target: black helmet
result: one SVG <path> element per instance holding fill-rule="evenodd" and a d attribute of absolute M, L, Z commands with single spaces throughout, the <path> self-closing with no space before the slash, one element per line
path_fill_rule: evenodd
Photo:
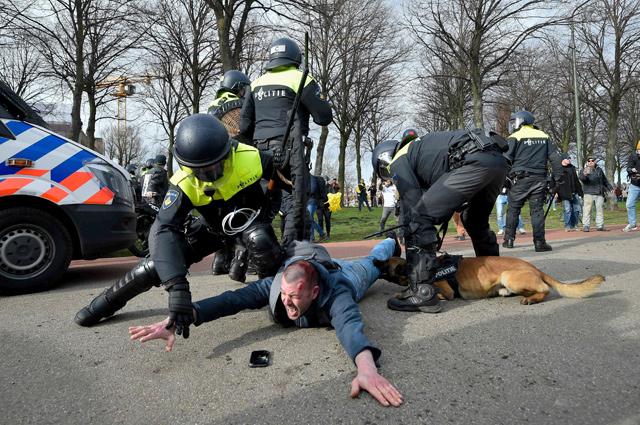
<path fill-rule="evenodd" d="M 269 59 L 266 66 L 267 71 L 285 65 L 294 65 L 299 66 L 302 61 L 302 56 L 301 51 L 296 42 L 288 38 L 281 38 L 274 41 L 271 45 L 269 51 Z"/>
<path fill-rule="evenodd" d="M 392 160 L 399 143 L 397 140 L 385 140 L 377 145 L 372 152 L 372 166 L 377 175 L 383 180 L 390 180 L 392 177 L 389 171 L 388 167 Z"/>
<path fill-rule="evenodd" d="M 240 97 L 245 87 L 250 85 L 252 83 L 247 76 L 243 72 L 236 70 L 230 70 L 224 73 L 221 79 L 220 86 L 216 93 L 216 97 L 218 97 L 225 92 L 230 92 Z"/>
<path fill-rule="evenodd" d="M 217 118 L 210 114 L 194 114 L 181 121 L 177 131 L 174 147 L 174 155 L 178 163 L 181 165 L 193 168 L 205 167 L 223 160 L 229 152 L 231 147 L 231 142 L 227 131 L 224 126 Z"/>
<path fill-rule="evenodd" d="M 145 162 L 145 167 L 148 168 L 152 168 L 154 164 L 154 158 L 148 158 Z"/>
<path fill-rule="evenodd" d="M 512 114 L 509 121 L 509 133 L 512 133 L 520 129 L 521 125 L 533 125 L 535 122 L 535 118 L 532 113 L 523 110 Z"/>
<path fill-rule="evenodd" d="M 405 130 L 402 135 L 401 142 L 403 145 L 417 138 L 418 134 L 416 130 L 412 128 L 408 128 L 410 129 Z"/>
<path fill-rule="evenodd" d="M 129 172 L 130 175 L 134 175 L 136 174 L 136 170 L 137 168 L 135 164 L 131 163 L 130 162 L 125 168 L 127 172 Z"/>
<path fill-rule="evenodd" d="M 162 166 L 166 165 L 167 160 L 166 156 L 162 154 L 158 154 L 155 158 L 155 164 L 162 165 Z"/>

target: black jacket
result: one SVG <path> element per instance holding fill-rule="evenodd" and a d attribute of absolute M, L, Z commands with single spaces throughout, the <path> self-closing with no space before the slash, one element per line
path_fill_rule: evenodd
<path fill-rule="evenodd" d="M 145 175 L 149 178 L 148 183 L 145 191 L 155 193 L 152 198 L 152 203 L 157 206 L 160 206 L 162 201 L 164 198 L 169 186 L 168 174 L 164 167 L 156 165 Z"/>
<path fill-rule="evenodd" d="M 585 168 L 580 173 L 579 178 L 582 183 L 583 187 L 584 194 L 597 195 L 603 196 L 606 192 L 612 190 L 613 188 L 606 177 L 603 171 L 600 167 L 596 166 L 592 172 L 588 174 L 585 174 Z"/>
<path fill-rule="evenodd" d="M 240 136 L 242 140 L 247 141 L 280 138 L 284 135 L 288 120 L 289 114 L 292 108 L 300 80 L 302 76 L 302 71 L 295 69 L 285 69 L 278 71 L 270 71 L 253 82 L 252 91 L 247 93 L 241 112 L 240 127 Z M 301 99 L 296 118 L 304 136 L 309 134 L 309 117 L 313 117 L 314 122 L 319 125 L 329 125 L 332 120 L 332 112 L 329 103 L 321 97 L 320 86 L 310 76 L 302 92 Z"/>
<path fill-rule="evenodd" d="M 560 201 L 573 199 L 573 195 L 576 194 L 581 197 L 584 195 L 581 183 L 578 177 L 576 168 L 571 163 L 567 166 L 562 166 L 563 172 L 561 179 L 556 182 L 556 190 Z"/>
<path fill-rule="evenodd" d="M 211 232 L 220 235 L 221 241 L 225 236 L 222 231 L 222 219 L 229 213 L 241 208 L 250 208 L 256 211 L 260 209 L 260 215 L 256 218 L 256 222 L 270 222 L 270 204 L 271 200 L 266 190 L 267 182 L 272 177 L 273 169 L 271 153 L 259 152 L 262 170 L 262 178 L 240 190 L 226 201 L 222 199 L 215 199 L 205 205 L 194 206 L 190 199 L 179 186 L 171 184 L 150 232 L 150 256 L 154 262 L 159 277 L 163 283 L 175 277 L 186 276 L 188 269 L 186 265 L 194 261 L 193 252 L 188 246 L 185 234 L 183 230 L 185 221 L 189 212 L 195 208 L 206 222 Z"/>
<path fill-rule="evenodd" d="M 638 186 L 640 186 L 640 156 L 634 152 L 631 155 L 627 163 L 627 173 L 630 179 L 631 184 Z M 635 173 L 631 170 L 635 168 L 636 169 Z"/>
<path fill-rule="evenodd" d="M 553 175 L 556 181 L 559 180 L 562 172 L 555 160 L 557 151 L 547 134 L 531 125 L 523 125 L 519 130 L 510 135 L 507 141 L 509 145 L 509 149 L 505 155 L 512 163 L 511 173 L 527 172 L 531 174 L 543 176 L 547 176 L 547 164 L 551 162 L 553 170 Z"/>

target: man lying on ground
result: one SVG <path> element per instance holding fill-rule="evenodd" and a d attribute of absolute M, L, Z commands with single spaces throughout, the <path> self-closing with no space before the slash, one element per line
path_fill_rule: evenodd
<path fill-rule="evenodd" d="M 203 323 L 234 314 L 246 309 L 258 309 L 268 305 L 273 320 L 285 326 L 311 327 L 332 325 L 336 331 L 338 339 L 357 367 L 357 376 L 352 380 L 351 397 L 357 397 L 362 389 L 367 391 L 383 406 L 399 406 L 403 402 L 401 393 L 386 379 L 378 373 L 376 363 L 381 354 L 380 350 L 371 343 L 363 332 L 363 323 L 357 303 L 363 298 L 366 292 L 381 275 L 389 258 L 400 255 L 400 246 L 395 238 L 387 238 L 372 249 L 369 256 L 356 260 L 344 260 L 332 259 L 324 247 L 307 242 L 294 242 L 287 253 L 289 258 L 276 276 L 259 280 L 239 289 L 193 303 L 194 324 L 198 326 Z M 130 327 L 129 332 L 132 340 L 149 341 L 155 339 L 166 339 L 166 350 L 171 351 L 175 342 L 175 328 L 166 329 L 169 318 L 151 325 Z"/>

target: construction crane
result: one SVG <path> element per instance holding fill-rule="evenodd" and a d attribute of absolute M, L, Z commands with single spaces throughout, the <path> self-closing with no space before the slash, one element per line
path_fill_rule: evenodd
<path fill-rule="evenodd" d="M 136 94 L 136 87 L 133 83 L 143 83 L 148 85 L 153 80 L 161 77 L 154 75 L 139 75 L 137 76 L 126 76 L 108 77 L 96 84 L 96 88 L 107 88 L 112 87 L 113 89 L 110 94 L 117 98 L 117 112 L 116 116 L 117 124 L 118 138 L 122 137 L 123 134 L 126 138 L 126 103 L 127 97 Z"/>

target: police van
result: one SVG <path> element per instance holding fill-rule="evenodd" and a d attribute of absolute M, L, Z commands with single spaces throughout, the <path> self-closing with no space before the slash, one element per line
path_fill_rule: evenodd
<path fill-rule="evenodd" d="M 136 219 L 134 211 L 134 197 L 127 172 L 117 164 L 100 154 L 48 130 L 43 119 L 0 80 L 0 293 L 18 293 L 45 290 L 57 283 L 73 259 L 93 259 L 129 246 L 136 240 Z"/>

